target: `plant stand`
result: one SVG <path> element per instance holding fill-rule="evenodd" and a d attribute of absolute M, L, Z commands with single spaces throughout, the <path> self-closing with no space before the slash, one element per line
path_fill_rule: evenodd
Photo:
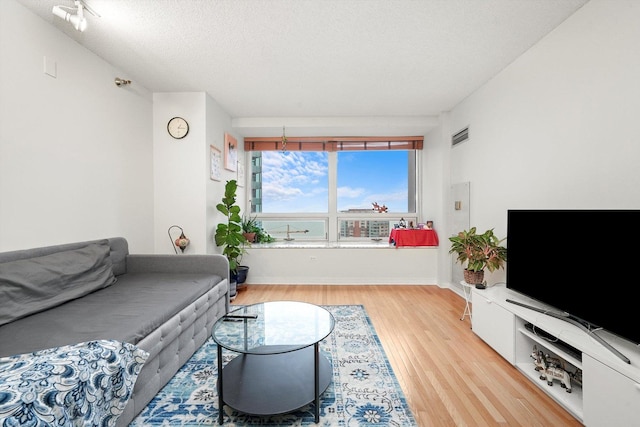
<path fill-rule="evenodd" d="M 462 316 L 459 320 L 464 320 L 465 316 L 468 316 L 472 322 L 472 313 L 470 304 L 471 300 L 471 293 L 474 285 L 468 283 L 464 281 L 461 281 L 460 284 L 462 288 L 465 300 L 465 307 Z"/>
<path fill-rule="evenodd" d="M 237 283 L 235 280 L 231 280 L 230 284 L 230 288 L 229 292 L 230 300 L 234 300 L 236 298 L 237 294 Z"/>

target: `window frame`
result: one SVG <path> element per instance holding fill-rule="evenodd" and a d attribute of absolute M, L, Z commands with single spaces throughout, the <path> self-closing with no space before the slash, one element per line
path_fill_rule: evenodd
<path fill-rule="evenodd" d="M 323 241 L 331 243 L 377 240 L 373 237 L 340 237 L 340 222 L 357 220 L 380 221 L 382 215 L 392 224 L 404 219 L 408 224 L 410 220 L 417 225 L 420 214 L 421 156 L 417 155 L 423 149 L 423 137 L 405 137 L 331 138 L 322 137 L 306 138 L 282 137 L 272 138 L 245 138 L 245 151 L 302 151 L 328 151 L 328 212 L 312 213 L 272 213 L 254 212 L 253 191 L 252 185 L 255 174 L 253 166 L 254 155 L 245 156 L 250 173 L 245 176 L 246 186 L 249 190 L 248 199 L 248 211 L 259 220 L 324 220 L 328 231 L 324 239 L 305 239 L 302 234 L 292 237 L 298 241 Z M 409 158 L 413 168 L 408 164 L 409 180 L 408 178 L 409 192 L 414 195 L 408 201 L 410 212 L 377 213 L 372 208 L 370 212 L 337 212 L 337 175 L 338 151 L 364 151 L 365 149 L 386 150 L 395 150 L 400 149 L 409 151 Z M 275 235 L 276 239 L 281 240 L 285 236 Z"/>

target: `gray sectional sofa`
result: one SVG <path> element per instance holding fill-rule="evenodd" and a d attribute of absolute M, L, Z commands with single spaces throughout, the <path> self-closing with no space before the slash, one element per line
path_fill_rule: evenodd
<path fill-rule="evenodd" d="M 229 311 L 229 266 L 226 257 L 219 255 L 130 255 L 125 237 L 112 238 L 0 253 L 0 358 L 55 347 L 94 340 L 107 339 L 130 343 L 150 353 L 136 381 L 132 395 L 117 424 L 126 427 L 178 370 L 208 338 L 214 322 Z"/>

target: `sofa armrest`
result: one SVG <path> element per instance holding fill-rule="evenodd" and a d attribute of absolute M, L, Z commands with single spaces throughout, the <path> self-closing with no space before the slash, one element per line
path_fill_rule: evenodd
<path fill-rule="evenodd" d="M 126 256 L 126 267 L 127 273 L 209 273 L 216 274 L 223 278 L 229 279 L 229 264 L 227 258 L 221 254 L 198 255 L 142 254 L 130 254 Z"/>

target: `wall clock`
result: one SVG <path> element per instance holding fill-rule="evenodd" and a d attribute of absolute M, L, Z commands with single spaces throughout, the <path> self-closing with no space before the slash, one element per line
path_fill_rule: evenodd
<path fill-rule="evenodd" d="M 187 135 L 189 131 L 189 127 L 188 123 L 184 118 L 180 117 L 174 117 L 168 121 L 167 128 L 168 132 L 173 138 L 178 139 L 182 139 Z"/>

